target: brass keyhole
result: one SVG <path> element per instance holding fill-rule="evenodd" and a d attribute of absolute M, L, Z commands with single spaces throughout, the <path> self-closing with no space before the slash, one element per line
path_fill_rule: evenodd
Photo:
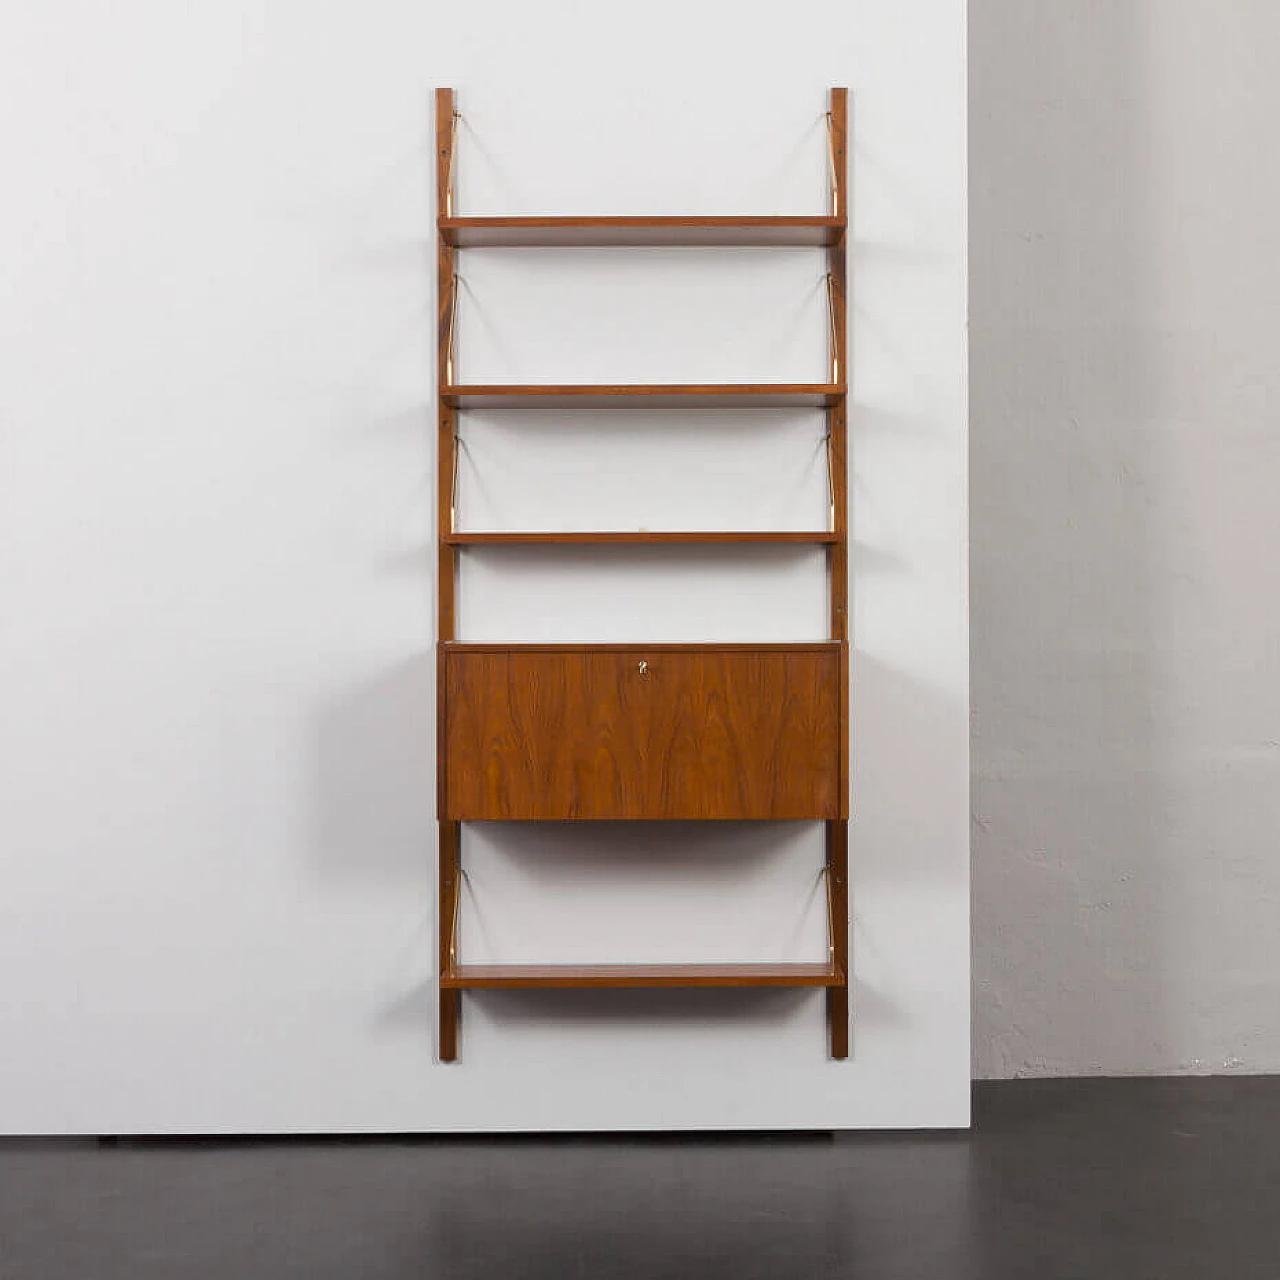
<path fill-rule="evenodd" d="M 638 668 L 639 674 L 644 675 L 648 674 L 648 665 L 646 660 L 640 660 Z"/>

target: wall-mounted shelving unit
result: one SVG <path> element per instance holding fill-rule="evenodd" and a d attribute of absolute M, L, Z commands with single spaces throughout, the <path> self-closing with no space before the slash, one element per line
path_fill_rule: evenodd
<path fill-rule="evenodd" d="M 849 730 L 846 318 L 847 90 L 832 89 L 827 122 L 831 184 L 831 213 L 813 217 L 455 217 L 453 182 L 458 117 L 452 89 L 436 90 L 438 327 L 438 584 L 439 1056 L 443 1062 L 457 1058 L 461 991 L 488 988 L 768 987 L 826 988 L 831 1056 L 848 1057 L 849 1010 L 847 863 Z M 459 956 L 462 822 L 607 820 L 803 820 L 824 822 L 828 952 L 826 963 L 730 964 L 468 965 Z M 706 384 L 467 385 L 455 383 L 453 354 L 457 297 L 455 252 L 463 247 L 600 246 L 813 246 L 827 249 L 830 382 L 813 384 Z M 461 532 L 456 529 L 457 412 L 475 408 L 580 410 L 599 407 L 696 409 L 804 407 L 825 410 L 831 513 L 828 529 L 796 532 Z M 455 599 L 460 545 L 559 544 L 813 544 L 827 548 L 830 638 L 798 644 L 460 644 L 455 637 Z"/>

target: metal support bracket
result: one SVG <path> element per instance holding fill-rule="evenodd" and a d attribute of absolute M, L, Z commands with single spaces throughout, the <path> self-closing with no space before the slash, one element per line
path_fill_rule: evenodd
<path fill-rule="evenodd" d="M 820 877 L 824 880 L 826 888 L 827 912 L 828 962 L 833 968 L 835 964 L 835 940 L 833 892 L 829 867 L 824 864 L 820 872 Z"/>
<path fill-rule="evenodd" d="M 458 123 L 461 118 L 460 113 L 455 110 L 452 114 L 449 153 L 447 160 L 447 165 L 444 196 L 445 217 L 453 217 L 453 206 L 454 184 L 453 179 L 454 161 L 457 149 L 457 139 Z"/>
<path fill-rule="evenodd" d="M 449 315 L 445 361 L 445 383 L 448 387 L 454 384 L 454 371 L 456 336 L 456 320 L 458 309 L 460 276 L 455 272 L 452 277 L 452 282 L 450 292 Z"/>
<path fill-rule="evenodd" d="M 450 927 L 449 949 L 450 968 L 456 968 L 457 960 L 457 950 L 458 928 L 461 892 L 461 874 L 460 869 L 453 881 L 453 909 Z"/>
<path fill-rule="evenodd" d="M 459 459 L 463 444 L 462 440 L 455 427 L 453 434 L 452 467 L 450 510 L 450 533 L 457 533 L 457 515 L 459 476 Z"/>
<path fill-rule="evenodd" d="M 840 356 L 837 319 L 836 315 L 835 282 L 834 276 L 829 271 L 825 277 L 828 308 L 829 328 L 829 346 L 832 383 L 837 384 L 841 382 Z"/>
<path fill-rule="evenodd" d="M 822 437 L 822 442 L 825 446 L 827 487 L 829 504 L 828 527 L 830 531 L 835 532 L 835 483 L 832 434 L 829 428 Z"/>

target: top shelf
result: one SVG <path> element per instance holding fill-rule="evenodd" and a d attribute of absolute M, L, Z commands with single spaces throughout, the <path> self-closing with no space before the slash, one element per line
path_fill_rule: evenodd
<path fill-rule="evenodd" d="M 846 219 L 828 216 L 726 216 L 704 217 L 657 216 L 553 217 L 532 216 L 528 217 L 440 217 L 439 228 L 445 243 L 455 247 L 492 247 L 557 246 L 574 247 L 619 246 L 830 246 L 839 244 L 847 227 Z"/>

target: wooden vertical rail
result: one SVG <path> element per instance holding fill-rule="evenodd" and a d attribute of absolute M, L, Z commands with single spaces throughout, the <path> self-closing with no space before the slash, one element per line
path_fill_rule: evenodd
<path fill-rule="evenodd" d="M 848 878 L 847 873 L 848 819 L 837 819 L 826 822 L 827 866 L 832 892 L 833 961 L 840 976 L 839 985 L 827 988 L 827 1000 L 832 1058 L 839 1060 L 847 1059 L 849 1051 L 849 989 L 850 985 L 848 931 Z"/>
<path fill-rule="evenodd" d="M 845 1059 L 848 1055 L 849 1027 L 849 984 L 848 839 L 850 738 L 849 709 L 848 472 L 847 417 L 847 390 L 827 412 L 830 449 L 833 531 L 838 537 L 829 550 L 830 604 L 830 637 L 841 645 L 839 695 L 840 754 L 839 817 L 826 822 L 826 863 L 832 895 L 834 961 L 842 976 L 841 985 L 827 989 L 827 1004 L 832 1058 Z M 827 250 L 831 295 L 831 331 L 833 380 L 848 387 L 846 229 Z M 847 224 L 847 88 L 832 88 L 830 104 L 832 207 L 834 215 Z"/>
<path fill-rule="evenodd" d="M 457 990 L 444 988 L 443 979 L 454 969 L 455 931 L 457 916 L 457 899 L 460 892 L 459 823 L 441 820 L 439 844 L 440 883 L 439 894 L 439 941 L 437 997 L 439 1002 L 438 1053 L 441 1063 L 456 1061 L 458 1049 L 458 1032 L 461 996 Z"/>
<path fill-rule="evenodd" d="M 455 411 L 444 403 L 444 389 L 448 383 L 455 294 L 455 250 L 440 228 L 440 222 L 452 212 L 452 188 L 454 169 L 455 108 L 453 89 L 439 88 L 435 95 L 437 246 L 437 405 L 438 427 L 437 481 L 437 638 L 438 652 L 437 719 L 438 835 L 438 1053 L 442 1063 L 456 1060 L 461 994 L 443 987 L 441 980 L 451 967 L 456 900 L 460 887 L 460 824 L 445 819 L 443 784 L 444 777 L 445 717 L 444 645 L 455 639 L 455 593 L 458 549 L 447 540 L 453 529 L 453 483 L 456 443 Z"/>

